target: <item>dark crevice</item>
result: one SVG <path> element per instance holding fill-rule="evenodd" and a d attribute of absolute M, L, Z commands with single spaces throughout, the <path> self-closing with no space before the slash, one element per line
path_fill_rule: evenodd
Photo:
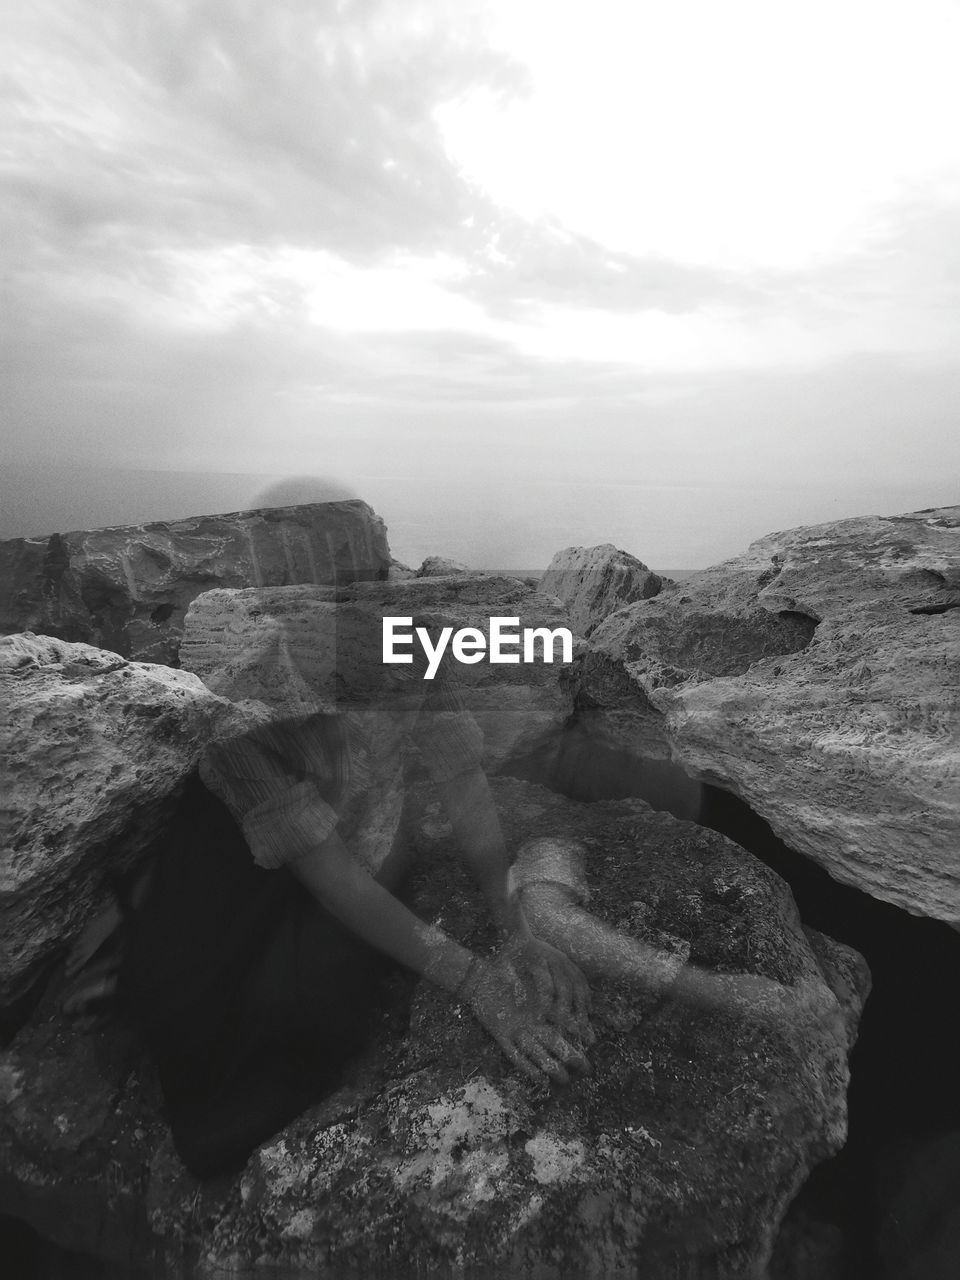
<path fill-rule="evenodd" d="M 951 601 L 949 602 L 931 604 L 917 607 L 910 609 L 910 613 L 916 615 L 936 615 L 943 614 L 951 610 L 960 608 L 960 601 Z"/>
<path fill-rule="evenodd" d="M 758 590 L 762 590 L 769 585 L 779 577 L 783 570 L 783 566 L 778 557 L 773 557 L 771 561 L 771 566 L 763 571 L 757 576 L 756 583 Z"/>
<path fill-rule="evenodd" d="M 820 1218 L 836 1224 L 855 1247 L 861 1269 L 854 1274 L 871 1278 L 885 1274 L 876 1239 L 889 1211 L 880 1197 L 879 1172 L 907 1143 L 960 1128 L 960 1040 L 946 1005 L 960 986 L 960 936 L 946 924 L 915 916 L 832 879 L 825 870 L 787 846 L 747 804 L 718 788 L 706 786 L 700 821 L 730 837 L 780 874 L 789 883 L 804 922 L 860 951 L 870 966 L 873 983 L 851 1059 L 848 1141 L 841 1153 L 815 1169 L 802 1193 L 804 1206 Z"/>
<path fill-rule="evenodd" d="M 596 741 L 589 728 L 573 721 L 558 738 L 552 738 L 530 753 L 509 762 L 499 771 L 505 775 L 540 784 L 572 800 L 589 803 L 593 801 L 641 798 L 658 810 L 665 811 L 680 819 L 697 820 L 702 806 L 702 785 L 673 762 L 663 759 L 642 758 Z"/>
<path fill-rule="evenodd" d="M 159 1270 L 146 1263 L 137 1264 L 132 1260 L 111 1262 L 67 1249 L 42 1236 L 23 1221 L 0 1214 L 0 1261 L 4 1275 L 13 1280 L 146 1280 L 169 1272 Z"/>
<path fill-rule="evenodd" d="M 819 617 L 809 612 L 797 609 L 779 610 L 777 617 L 793 622 L 807 638 L 806 644 L 810 643 L 814 637 L 817 627 L 821 621 Z"/>
<path fill-rule="evenodd" d="M 42 595 L 53 598 L 58 595 L 61 588 L 63 578 L 70 566 L 70 554 L 62 535 L 55 533 L 49 537 L 42 564 L 41 573 L 43 582 Z"/>
<path fill-rule="evenodd" d="M 158 605 L 153 609 L 150 615 L 150 621 L 155 624 L 159 625 L 169 620 L 174 611 L 174 603 L 166 602 Z"/>

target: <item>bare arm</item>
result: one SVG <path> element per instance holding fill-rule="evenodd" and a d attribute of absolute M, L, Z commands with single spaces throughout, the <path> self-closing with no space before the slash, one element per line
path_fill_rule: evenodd
<path fill-rule="evenodd" d="M 512 889 L 509 862 L 503 836 L 486 777 L 481 768 L 475 768 L 450 780 L 437 783 L 442 802 L 453 827 L 459 853 L 483 893 L 501 937 L 507 937 L 514 933 L 529 936 L 529 930 L 517 893 Z"/>
<path fill-rule="evenodd" d="M 565 1040 L 559 1030 L 544 1018 L 541 1004 L 517 981 L 510 963 L 499 959 L 483 960 L 434 927 L 423 922 L 355 862 L 335 832 L 319 845 L 285 865 L 323 906 L 362 939 L 469 1004 L 474 1014 L 514 1065 L 536 1082 L 549 1078 L 564 1084 L 569 1079 L 568 1068 L 585 1072 L 589 1067 L 579 1049 Z"/>
<path fill-rule="evenodd" d="M 436 782 L 452 825 L 460 854 L 484 894 L 503 941 L 502 953 L 522 978 L 529 978 L 548 1017 L 588 1046 L 596 1040 L 589 1022 L 589 987 L 578 967 L 556 948 L 534 936 L 525 917 L 518 892 L 514 886 L 502 832 L 486 776 L 478 766 L 449 780 Z"/>
<path fill-rule="evenodd" d="M 435 927 L 424 923 L 358 864 L 335 831 L 319 845 L 286 864 L 290 871 L 326 909 L 360 938 L 408 968 L 455 994 L 464 980 L 473 954 Z"/>

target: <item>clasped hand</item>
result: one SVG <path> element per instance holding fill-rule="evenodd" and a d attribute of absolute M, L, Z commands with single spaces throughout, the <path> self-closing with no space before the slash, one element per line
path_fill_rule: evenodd
<path fill-rule="evenodd" d="M 582 974 L 561 952 L 536 938 L 521 935 L 511 937 L 491 959 L 475 962 L 475 974 L 466 995 L 474 1014 L 515 1066 L 538 1084 L 548 1078 L 558 1083 L 569 1083 L 570 1071 L 585 1073 L 591 1071 L 583 1050 L 596 1042 L 589 1020 L 589 990 Z"/>

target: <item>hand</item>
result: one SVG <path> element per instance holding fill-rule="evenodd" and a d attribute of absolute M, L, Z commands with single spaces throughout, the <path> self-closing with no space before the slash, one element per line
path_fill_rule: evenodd
<path fill-rule="evenodd" d="M 589 1074 L 590 1067 L 581 1049 L 564 1037 L 556 1026 L 545 1017 L 543 1002 L 535 987 L 521 978 L 511 962 L 501 954 L 488 961 L 475 959 L 463 995 L 477 1018 L 514 1065 L 534 1082 L 541 1083 L 548 1079 L 564 1085 L 570 1081 L 569 1070 Z"/>
<path fill-rule="evenodd" d="M 499 952 L 510 964 L 521 981 L 531 983 L 540 1001 L 546 1017 L 589 1047 L 595 1043 L 596 1038 L 589 1021 L 590 995 L 588 984 L 578 967 L 556 948 L 530 934 L 513 933 Z"/>

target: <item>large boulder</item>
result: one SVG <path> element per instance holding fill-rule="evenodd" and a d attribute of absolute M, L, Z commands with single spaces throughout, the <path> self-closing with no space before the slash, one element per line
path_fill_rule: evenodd
<path fill-rule="evenodd" d="M 217 586 L 236 587 L 301 583 L 328 584 L 344 580 L 386 577 L 391 563 L 383 521 L 361 500 L 345 500 L 201 517 L 0 542 L 0 633 L 32 631 L 96 645 L 135 659 L 175 664 L 185 611 L 196 594 Z"/>
<path fill-rule="evenodd" d="M 588 636 L 605 617 L 628 604 L 657 596 L 664 581 L 637 558 L 611 544 L 603 544 L 592 547 L 567 547 L 554 556 L 540 582 L 540 590 L 558 597 L 565 604 L 574 625 L 581 634 Z"/>
<path fill-rule="evenodd" d="M 466 565 L 454 559 L 438 556 L 429 556 L 424 559 L 416 573 L 416 577 L 441 577 L 475 572 Z"/>
<path fill-rule="evenodd" d="M 3 761 L 2 832 L 0 836 L 0 1011 L 12 1009 L 106 896 L 110 873 L 131 866 L 154 841 L 176 788 L 215 728 L 232 710 L 195 676 L 161 666 L 139 664 L 85 644 L 26 634 L 0 639 L 0 695 L 4 704 L 0 743 Z"/>
<path fill-rule="evenodd" d="M 582 722 L 612 745 L 644 755 L 672 756 L 698 779 L 727 789 L 746 801 L 788 845 L 820 862 L 834 877 L 915 913 L 960 923 L 960 607 L 960 507 L 897 516 L 847 520 L 768 535 L 744 554 L 686 580 L 677 589 L 614 614 L 593 633 L 581 683 Z"/>
<path fill-rule="evenodd" d="M 495 793 L 511 848 L 527 837 L 563 831 L 585 843 L 592 910 L 609 923 L 661 947 L 669 937 L 707 970 L 756 973 L 820 993 L 808 1010 L 767 1022 L 741 1007 L 707 1013 L 615 983 L 595 982 L 593 1073 L 562 1090 L 539 1088 L 518 1077 L 472 1017 L 425 984 L 386 1012 L 375 1037 L 340 1089 L 255 1152 L 239 1176 L 199 1185 L 184 1172 L 158 1119 L 153 1078 L 116 1030 L 85 1038 L 59 1024 L 52 1006 L 18 1036 L 0 1064 L 0 1212 L 15 1213 L 68 1246 L 83 1246 L 129 1264 L 159 1254 L 171 1275 L 197 1266 L 203 1275 L 271 1269 L 286 1275 L 463 1274 L 482 1271 L 521 1277 L 643 1275 L 648 1280 L 742 1280 L 763 1275 L 779 1222 L 812 1165 L 836 1151 L 845 1137 L 847 1057 L 869 979 L 857 954 L 801 926 L 785 883 L 726 838 L 655 812 L 639 800 L 580 805 L 516 780 L 496 780 Z M 423 863 L 410 890 L 414 908 L 474 948 L 492 944 L 485 910 L 450 850 L 450 830 L 432 802 L 421 803 L 418 827 Z"/>
<path fill-rule="evenodd" d="M 308 586 L 212 591 L 195 598 L 188 613 L 179 657 L 184 668 L 196 673 L 217 692 L 234 699 L 251 696 L 251 690 L 269 689 L 284 675 L 276 660 L 281 641 L 297 670 L 308 672 L 322 664 L 321 642 L 337 644 L 337 610 L 353 622 L 361 612 L 369 621 L 370 635 L 359 638 L 372 646 L 371 664 L 382 664 L 382 617 L 425 617 L 440 625 L 488 631 L 490 617 L 519 617 L 519 627 L 570 628 L 563 608 L 528 584 L 507 576 L 474 573 L 386 582 L 361 583 L 338 592 Z M 493 770 L 557 735 L 573 711 L 572 687 L 560 677 L 571 668 L 561 665 L 559 648 L 554 662 L 463 665 L 451 662 L 467 705 L 484 732 L 484 764 Z M 343 652 L 327 661 L 328 672 L 337 661 L 349 661 L 351 654 Z"/>

